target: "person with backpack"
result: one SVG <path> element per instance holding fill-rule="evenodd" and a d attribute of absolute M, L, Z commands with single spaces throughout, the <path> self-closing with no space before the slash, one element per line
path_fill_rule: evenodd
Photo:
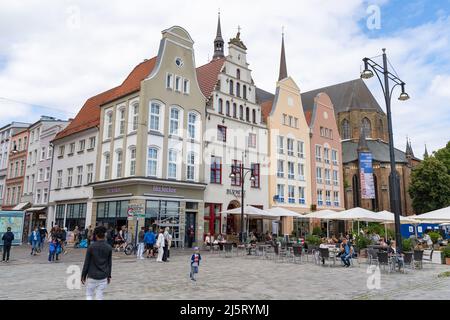
<path fill-rule="evenodd" d="M 200 254 L 199 251 L 198 247 L 196 247 L 194 248 L 195 252 L 194 253 L 191 257 L 190 265 L 191 265 L 190 279 L 194 281 L 196 281 L 196 273 L 197 275 L 199 271 L 199 267 L 201 259 L 202 259 Z"/>
<path fill-rule="evenodd" d="M 150 229 L 148 229 L 144 236 L 144 241 L 147 252 L 147 258 L 153 257 L 154 255 L 154 250 L 155 240 L 155 235 L 151 227 Z"/>
<path fill-rule="evenodd" d="M 30 255 L 37 255 L 39 248 L 41 242 L 40 233 L 37 226 L 36 226 L 29 236 L 29 242 L 32 247 Z"/>
<path fill-rule="evenodd" d="M 49 252 L 48 261 L 51 262 L 55 261 L 56 252 L 57 248 L 57 242 L 58 244 L 56 237 L 53 236 L 50 240 L 49 243 Z"/>
<path fill-rule="evenodd" d="M 39 230 L 40 234 L 40 239 L 41 239 L 39 247 L 39 252 L 42 252 L 44 248 L 45 242 L 48 236 L 48 234 L 47 230 L 43 224 L 41 224 L 41 226 Z"/>
<path fill-rule="evenodd" d="M 14 235 L 11 231 L 11 227 L 7 227 L 7 232 L 3 234 L 2 238 L 3 244 L 3 257 L 2 262 L 4 262 L 8 263 L 10 258 L 10 250 L 14 239 Z"/>

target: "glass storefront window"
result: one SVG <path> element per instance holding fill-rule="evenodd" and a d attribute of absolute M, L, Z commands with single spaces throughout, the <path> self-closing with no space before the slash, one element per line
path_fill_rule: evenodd
<path fill-rule="evenodd" d="M 162 228 L 169 227 L 172 233 L 172 241 L 175 246 L 181 245 L 183 241 L 184 237 L 180 236 L 180 202 L 174 201 L 170 201 L 150 200 L 146 202 L 146 214 L 145 225 L 154 227 L 158 228 Z"/>
<path fill-rule="evenodd" d="M 103 225 L 107 227 L 112 226 L 118 228 L 122 226 L 127 224 L 127 214 L 129 201 L 112 201 L 108 202 L 99 202 L 97 205 L 97 225 Z"/>

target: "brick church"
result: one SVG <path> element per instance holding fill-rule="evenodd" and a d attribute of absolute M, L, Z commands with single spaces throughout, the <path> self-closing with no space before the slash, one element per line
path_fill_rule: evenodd
<path fill-rule="evenodd" d="M 327 93 L 333 103 L 339 131 L 342 141 L 342 145 L 345 195 L 344 199 L 346 208 L 360 207 L 375 211 L 387 210 L 391 212 L 389 196 L 389 182 L 390 166 L 388 136 L 388 124 L 386 115 L 362 79 L 354 80 L 310 91 L 302 94 L 303 108 L 307 111 L 312 109 L 315 96 L 321 92 Z M 411 146 L 411 142 L 407 141 L 405 151 L 395 149 L 396 166 L 400 179 L 401 215 L 413 215 L 412 201 L 408 193 L 408 186 L 410 182 L 411 171 L 421 160 L 415 157 Z M 358 152 L 368 152 L 372 154 L 373 177 L 375 192 L 375 199 L 361 199 Z"/>

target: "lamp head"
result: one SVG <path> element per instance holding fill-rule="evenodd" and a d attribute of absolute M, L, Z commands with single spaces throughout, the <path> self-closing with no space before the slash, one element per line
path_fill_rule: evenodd
<path fill-rule="evenodd" d="M 405 91 L 405 83 L 402 83 L 401 85 L 402 89 L 402 93 L 400 95 L 398 99 L 401 101 L 405 101 L 410 99 L 410 96 Z"/>
<path fill-rule="evenodd" d="M 235 179 L 236 176 L 234 172 L 232 172 L 229 176 L 230 179 Z"/>
<path fill-rule="evenodd" d="M 363 59 L 364 63 L 364 70 L 361 74 L 361 78 L 364 79 L 369 79 L 373 77 L 374 75 L 374 74 L 369 68 L 368 59 L 366 58 Z"/>

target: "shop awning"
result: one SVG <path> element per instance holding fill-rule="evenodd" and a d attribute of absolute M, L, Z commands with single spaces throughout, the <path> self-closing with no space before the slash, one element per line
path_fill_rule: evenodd
<path fill-rule="evenodd" d="M 23 202 L 25 203 L 20 203 L 13 208 L 12 211 L 20 211 L 25 210 L 23 209 L 29 205 L 31 204 L 28 202 Z"/>
<path fill-rule="evenodd" d="M 29 212 L 33 212 L 42 211 L 46 209 L 46 207 L 32 207 L 25 210 L 25 211 Z"/>

